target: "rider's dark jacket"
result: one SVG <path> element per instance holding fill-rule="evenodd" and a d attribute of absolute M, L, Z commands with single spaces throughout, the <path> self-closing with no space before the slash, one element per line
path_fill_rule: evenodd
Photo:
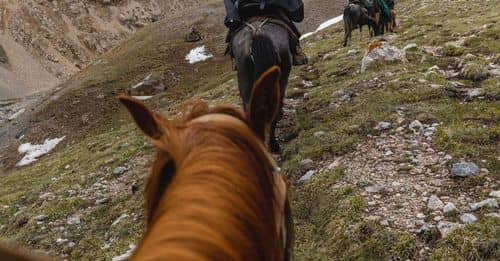
<path fill-rule="evenodd" d="M 240 12 L 240 8 L 244 5 L 248 3 L 255 3 L 258 8 L 262 10 L 266 9 L 279 8 L 284 11 L 286 15 L 291 21 L 296 22 L 301 22 L 304 18 L 304 6 L 302 0 L 224 0 L 227 15 L 224 22 L 225 25 L 230 28 L 233 24 L 237 24 L 241 22 Z"/>

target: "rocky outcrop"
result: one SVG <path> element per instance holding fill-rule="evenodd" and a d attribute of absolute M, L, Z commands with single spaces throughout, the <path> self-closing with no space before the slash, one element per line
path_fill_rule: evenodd
<path fill-rule="evenodd" d="M 375 64 L 379 62 L 408 62 L 405 56 L 405 52 L 392 45 L 388 42 L 384 40 L 375 40 L 369 44 L 362 61 L 361 69 L 362 73 Z"/>

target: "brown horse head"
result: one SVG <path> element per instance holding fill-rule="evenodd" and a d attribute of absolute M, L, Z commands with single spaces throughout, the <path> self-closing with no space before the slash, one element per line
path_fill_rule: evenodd
<path fill-rule="evenodd" d="M 208 260 L 282 260 L 289 255 L 290 239 L 290 232 L 283 228 L 290 228 L 289 206 L 286 197 L 286 184 L 283 176 L 277 172 L 277 166 L 264 145 L 279 107 L 280 95 L 279 85 L 280 71 L 276 66 L 264 73 L 255 85 L 246 112 L 233 106 L 221 105 L 210 108 L 205 102 L 195 102 L 175 120 L 167 120 L 160 115 L 149 110 L 140 102 L 128 97 L 119 97 L 120 101 L 125 105 L 142 131 L 150 138 L 157 149 L 157 155 L 146 188 L 147 210 L 147 227 L 146 232 L 134 256 L 135 259 Z M 289 215 L 285 219 L 285 212 Z"/>

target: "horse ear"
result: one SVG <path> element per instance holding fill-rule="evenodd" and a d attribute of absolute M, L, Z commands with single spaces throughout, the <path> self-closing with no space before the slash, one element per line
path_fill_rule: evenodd
<path fill-rule="evenodd" d="M 147 108 L 142 102 L 129 96 L 119 96 L 118 98 L 121 103 L 126 107 L 141 130 L 148 136 L 154 139 L 159 139 L 163 134 L 161 129 L 159 126 L 154 113 Z"/>
<path fill-rule="evenodd" d="M 262 75 L 257 81 L 253 88 L 247 110 L 247 116 L 251 128 L 258 137 L 267 144 L 270 129 L 279 109 L 280 103 L 280 86 L 279 82 L 281 73 L 279 66 L 273 66 L 265 72 Z"/>

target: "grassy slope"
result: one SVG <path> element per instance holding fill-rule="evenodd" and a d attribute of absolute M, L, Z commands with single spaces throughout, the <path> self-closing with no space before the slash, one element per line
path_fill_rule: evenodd
<path fill-rule="evenodd" d="M 435 145 L 459 158 L 472 160 L 489 169 L 494 180 L 499 180 L 498 144 L 500 111 L 498 78 L 479 81 L 456 79 L 469 86 L 482 87 L 487 91 L 487 99 L 467 101 L 458 97 L 448 88 L 431 88 L 430 84 L 439 84 L 451 88 L 449 81 L 438 75 L 424 75 L 428 68 L 436 64 L 443 68 L 456 65 L 456 58 L 462 59 L 468 52 L 477 55 L 476 64 L 486 64 L 486 57 L 495 56 L 498 64 L 499 14 L 496 7 L 500 1 L 480 2 L 467 1 L 467 12 L 454 2 L 429 3 L 427 7 L 420 8 L 420 1 L 398 1 L 402 17 L 399 36 L 393 42 L 400 47 L 413 42 L 422 45 L 442 46 L 447 42 L 457 40 L 460 35 L 477 34 L 458 50 L 447 48 L 445 56 L 437 58 L 426 55 L 427 59 L 421 63 L 423 52 L 419 49 L 410 52 L 408 64 L 385 64 L 360 75 L 359 70 L 366 40 L 360 42 L 355 32 L 351 48 L 341 48 L 342 26 L 338 25 L 305 42 L 306 50 L 312 58 L 312 66 L 296 70 L 288 92 L 288 97 L 301 97 L 304 92 L 309 94 L 298 106 L 292 129 L 294 138 L 283 145 L 282 165 L 294 182 L 304 173 L 300 161 L 309 158 L 319 161 L 347 153 L 370 134 L 378 121 L 395 119 L 397 107 L 405 106 L 410 114 L 423 121 L 442 122 Z M 138 237 L 142 228 L 142 197 L 140 193 L 132 194 L 129 187 L 134 183 L 143 184 L 152 150 L 132 124 L 116 124 L 114 129 L 79 140 L 30 167 L 15 170 L 0 179 L 0 218 L 0 236 L 32 247 L 49 250 L 55 255 L 67 255 L 72 259 L 106 259 L 124 252 Z M 362 259 L 395 260 L 416 259 L 423 243 L 415 236 L 403 231 L 389 230 L 363 219 L 365 202 L 355 187 L 332 188 L 345 172 L 340 168 L 315 175 L 306 185 L 296 185 L 291 189 L 297 228 L 296 253 L 298 260 Z M 433 259 L 494 259 L 499 257 L 498 242 L 500 227 L 499 219 L 483 219 L 478 223 L 456 232 L 446 240 L 440 240 L 431 246 Z M 216 103 L 223 101 L 238 102 L 233 73 L 228 72 L 211 77 L 207 76 L 205 83 L 192 92 L 174 93 L 169 92 L 149 103 L 159 106 L 166 113 L 173 113 L 178 107 L 178 100 L 191 97 L 192 93 Z M 338 90 L 355 92 L 358 96 L 351 102 L 334 109 L 329 106 Z M 120 177 L 110 174 L 115 166 L 125 165 L 131 169 Z M 67 218 L 82 212 L 81 225 L 65 225 Z M 106 204 L 96 204 L 94 197 L 87 194 L 97 194 L 110 199 Z M 58 238 L 66 238 L 76 243 L 75 247 L 55 243 Z M 48 217 L 41 226 L 37 224 L 33 217 L 44 213 Z M 50 202 L 38 197 L 48 191 L 57 196 Z M 123 212 L 132 215 L 114 226 L 110 226 Z M 300 79 L 311 79 L 315 87 L 304 88 Z M 97 191 L 94 186 L 96 182 L 110 185 Z M 326 131 L 320 140 L 313 135 L 316 131 Z M 357 54 L 346 54 L 349 49 L 358 49 Z M 370 80 L 377 77 L 382 84 L 374 84 Z M 419 78 L 425 78 L 428 83 L 418 83 Z M 115 66 L 109 66 L 110 73 L 116 71 Z M 149 63 L 142 71 L 151 71 Z M 101 248 L 110 242 L 108 250 Z M 483 28 L 486 23 L 496 25 Z M 23 211 L 14 216 L 24 206 Z"/>
<path fill-rule="evenodd" d="M 359 70 L 366 40 L 359 42 L 358 32 L 354 33 L 352 47 L 339 49 L 331 47 L 341 45 L 342 27 L 338 25 L 317 39 L 309 42 L 306 51 L 313 56 L 313 67 L 299 73 L 306 79 L 313 73 L 321 76 L 313 80 L 316 87 L 308 89 L 308 99 L 298 108 L 295 127 L 299 137 L 287 145 L 285 151 L 285 166 L 289 173 L 300 174 L 300 162 L 304 159 L 324 160 L 348 152 L 368 134 L 373 134 L 373 127 L 380 121 L 396 121 L 398 107 L 404 107 L 409 115 L 425 123 L 442 122 L 435 146 L 451 153 L 455 158 L 472 160 L 489 169 L 495 182 L 499 181 L 500 167 L 498 159 L 500 128 L 499 78 L 491 78 L 484 81 L 471 81 L 463 78 L 453 79 L 463 83 L 467 86 L 485 89 L 486 100 L 465 101 L 456 97 L 449 90 L 450 84 L 443 76 L 435 74 L 424 75 L 427 69 L 437 64 L 440 68 L 455 67 L 457 57 L 463 58 L 468 53 L 476 55 L 476 64 L 486 64 L 486 57 L 498 60 L 500 31 L 498 26 L 499 12 L 492 7 L 500 1 L 487 4 L 468 1 L 465 13 L 459 4 L 443 3 L 430 3 L 421 9 L 420 1 L 398 1 L 399 7 L 403 9 L 398 37 L 392 43 L 400 48 L 414 42 L 420 47 L 426 45 L 441 46 L 445 43 L 458 40 L 460 36 L 477 35 L 465 42 L 460 54 L 445 51 L 445 56 L 437 58 L 426 55 L 426 60 L 421 62 L 424 55 L 421 49 L 408 52 L 409 64 L 383 64 L 360 75 Z M 297 254 L 300 259 L 316 260 L 337 259 L 385 260 L 390 259 L 402 260 L 419 258 L 418 250 L 424 245 L 414 235 L 401 231 L 388 230 L 362 219 L 364 204 L 354 188 L 331 189 L 337 176 L 330 173 L 322 173 L 306 185 L 297 187 L 294 201 L 298 232 Z M 493 259 L 500 257 L 499 247 L 500 223 L 497 219 L 486 219 L 475 225 L 467 227 L 446 240 L 441 240 L 430 246 L 434 250 L 431 259 L 462 259 L 466 260 Z M 356 93 L 357 97 L 351 102 L 334 109 L 330 105 L 339 91 Z M 326 131 L 326 135 L 319 139 L 313 134 L 318 131 Z M 350 49 L 358 50 L 357 54 L 347 54 Z M 442 88 L 433 88 L 430 84 L 440 84 Z M 419 83 L 416 79 L 425 79 L 426 83 Z"/>

